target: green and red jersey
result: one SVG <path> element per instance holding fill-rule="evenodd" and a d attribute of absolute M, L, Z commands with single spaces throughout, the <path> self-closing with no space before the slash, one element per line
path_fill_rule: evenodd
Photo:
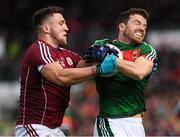
<path fill-rule="evenodd" d="M 141 81 L 135 80 L 124 75 L 120 73 L 117 73 L 117 74 L 111 77 L 99 77 L 95 78 L 97 91 L 99 95 L 99 117 L 107 117 L 112 118 L 127 117 L 132 116 L 136 114 L 144 112 L 146 110 L 144 96 L 144 90 L 147 84 L 150 77 L 151 73 L 148 75 L 142 80 Z M 112 41 L 108 39 L 105 39 L 101 40 L 96 40 L 93 45 L 99 45 L 112 44 L 118 48 L 119 49 L 120 49 L 123 54 L 123 58 L 124 60 L 128 60 L 134 62 L 138 57 L 142 56 L 148 60 L 152 61 L 154 64 L 157 59 L 157 53 L 155 49 L 151 46 L 145 43 L 142 43 L 138 45 L 134 45 L 126 44 L 116 41 Z"/>

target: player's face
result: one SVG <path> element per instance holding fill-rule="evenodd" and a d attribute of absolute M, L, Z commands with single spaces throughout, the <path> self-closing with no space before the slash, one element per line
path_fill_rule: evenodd
<path fill-rule="evenodd" d="M 143 17 L 141 15 L 135 14 L 136 15 L 131 15 L 126 25 L 125 26 L 124 35 L 131 45 L 132 44 L 137 44 L 141 43 L 144 39 L 145 34 L 146 32 L 147 24 L 147 20 Z"/>
<path fill-rule="evenodd" d="M 66 22 L 64 18 L 61 14 L 57 13 L 55 13 L 55 15 L 54 13 L 52 17 L 51 15 L 49 22 L 50 30 L 49 34 L 52 39 L 54 42 L 55 43 L 58 45 L 65 46 L 67 45 L 67 34 L 68 28 L 66 24 Z"/>

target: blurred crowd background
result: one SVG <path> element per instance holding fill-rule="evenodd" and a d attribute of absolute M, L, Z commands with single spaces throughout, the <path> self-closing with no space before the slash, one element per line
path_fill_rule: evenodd
<path fill-rule="evenodd" d="M 147 136 L 180 136 L 180 15 L 179 0 L 175 0 L 171 1 L 167 0 L 148 0 L 144 1 L 140 0 L 131 0 L 127 1 L 123 0 L 87 0 L 80 0 L 76 1 L 70 0 L 18 0 L 14 1 L 10 0 L 1 0 L 0 3 L 0 59 L 0 136 L 8 136 L 13 135 L 13 130 L 17 113 L 19 92 L 19 68 L 23 54 L 31 42 L 35 39 L 32 28 L 32 15 L 35 10 L 50 5 L 62 6 L 65 10 L 65 16 L 70 30 L 68 37 L 68 48 L 82 55 L 83 51 L 92 44 L 95 39 L 107 38 L 114 39 L 116 35 L 116 18 L 120 12 L 129 8 L 134 7 L 145 8 L 150 14 L 149 26 L 145 40 L 156 48 L 159 54 L 159 67 L 157 71 L 151 79 L 145 92 L 147 107 L 148 111 L 145 112 L 144 119 L 144 124 Z M 77 85 L 74 85 L 71 90 L 71 100 L 69 108 L 67 110 L 62 127 L 67 135 L 76 136 L 91 136 L 95 118 L 98 112 L 98 96 L 96 92 L 96 88 L 93 80 L 90 80 Z"/>

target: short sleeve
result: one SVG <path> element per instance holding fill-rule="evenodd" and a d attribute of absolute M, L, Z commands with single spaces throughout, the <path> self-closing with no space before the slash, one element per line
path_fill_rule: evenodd
<path fill-rule="evenodd" d="M 28 55 L 28 60 L 30 64 L 31 65 L 35 67 L 40 71 L 43 67 L 46 64 L 54 62 L 54 61 L 51 56 L 48 46 L 45 45 L 45 44 L 38 42 L 40 43 L 36 43 L 31 46 L 28 50 L 27 57 Z"/>
<path fill-rule="evenodd" d="M 154 63 L 157 59 L 158 58 L 157 55 L 157 51 L 155 50 L 156 49 L 151 46 L 145 43 L 144 42 L 140 49 L 140 55 L 144 57 L 148 60 L 152 61 Z"/>
<path fill-rule="evenodd" d="M 153 66 L 152 70 L 150 74 L 151 75 L 157 70 L 159 62 L 158 58 L 158 54 L 156 50 L 151 46 L 145 43 L 141 46 L 141 51 L 140 52 L 141 56 L 145 57 L 146 59 L 152 61 L 153 62 Z"/>
<path fill-rule="evenodd" d="M 76 67 L 78 63 L 82 58 L 82 57 L 74 52 L 71 52 L 71 59 L 72 59 L 74 63 L 74 67 Z"/>

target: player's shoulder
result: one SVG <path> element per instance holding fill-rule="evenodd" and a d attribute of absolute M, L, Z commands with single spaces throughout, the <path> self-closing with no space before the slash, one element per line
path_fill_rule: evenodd
<path fill-rule="evenodd" d="M 142 55 L 146 55 L 146 58 L 149 60 L 153 60 L 154 61 L 158 60 L 158 54 L 155 48 L 151 45 L 144 42 L 140 45 L 140 54 Z"/>
<path fill-rule="evenodd" d="M 34 42 L 29 44 L 28 48 L 26 50 L 23 58 L 25 59 L 23 59 L 24 61 L 31 60 L 35 60 L 36 58 L 35 54 L 36 55 L 38 51 L 37 48 L 36 50 L 37 44 L 35 40 Z"/>
<path fill-rule="evenodd" d="M 74 67 L 77 65 L 81 58 L 81 56 L 73 51 L 71 50 L 60 47 L 59 46 L 59 50 L 62 54 L 63 52 L 64 57 L 69 65 L 72 64 L 70 65 L 74 64 Z"/>
<path fill-rule="evenodd" d="M 151 45 L 145 42 L 142 42 L 140 46 L 140 49 L 143 51 L 148 51 L 157 52 L 155 48 Z"/>
<path fill-rule="evenodd" d="M 37 40 L 38 41 L 34 41 L 33 44 L 32 42 L 28 48 L 29 51 L 34 50 L 36 50 L 40 48 L 40 45 L 43 45 L 43 43 L 41 43 L 41 42 Z M 45 45 L 46 44 L 44 44 L 44 45 Z"/>
<path fill-rule="evenodd" d="M 50 54 L 52 49 L 51 46 L 47 46 L 49 45 L 44 42 L 39 40 L 37 40 L 35 41 L 32 43 L 31 43 L 26 52 L 26 55 L 29 56 L 31 57 L 29 58 L 33 58 L 38 56 L 41 55 L 45 56 Z"/>
<path fill-rule="evenodd" d="M 65 54 L 69 56 L 80 56 L 80 55 L 71 50 L 61 47 L 59 47 L 59 50 Z"/>
<path fill-rule="evenodd" d="M 33 43 L 30 43 L 26 51 L 26 53 L 31 53 L 32 51 L 32 53 L 37 50 L 36 46 L 37 48 L 37 44 L 35 40 Z"/>
<path fill-rule="evenodd" d="M 45 54 L 48 53 L 53 52 L 55 48 L 51 45 L 41 40 L 37 40 L 33 42 L 28 49 L 30 53 L 31 52 L 34 52 L 39 54 L 42 53 L 40 54 L 45 53 Z"/>
<path fill-rule="evenodd" d="M 71 54 L 77 54 L 71 50 L 61 47 L 58 47 L 59 50 L 63 52 L 65 52 Z"/>

